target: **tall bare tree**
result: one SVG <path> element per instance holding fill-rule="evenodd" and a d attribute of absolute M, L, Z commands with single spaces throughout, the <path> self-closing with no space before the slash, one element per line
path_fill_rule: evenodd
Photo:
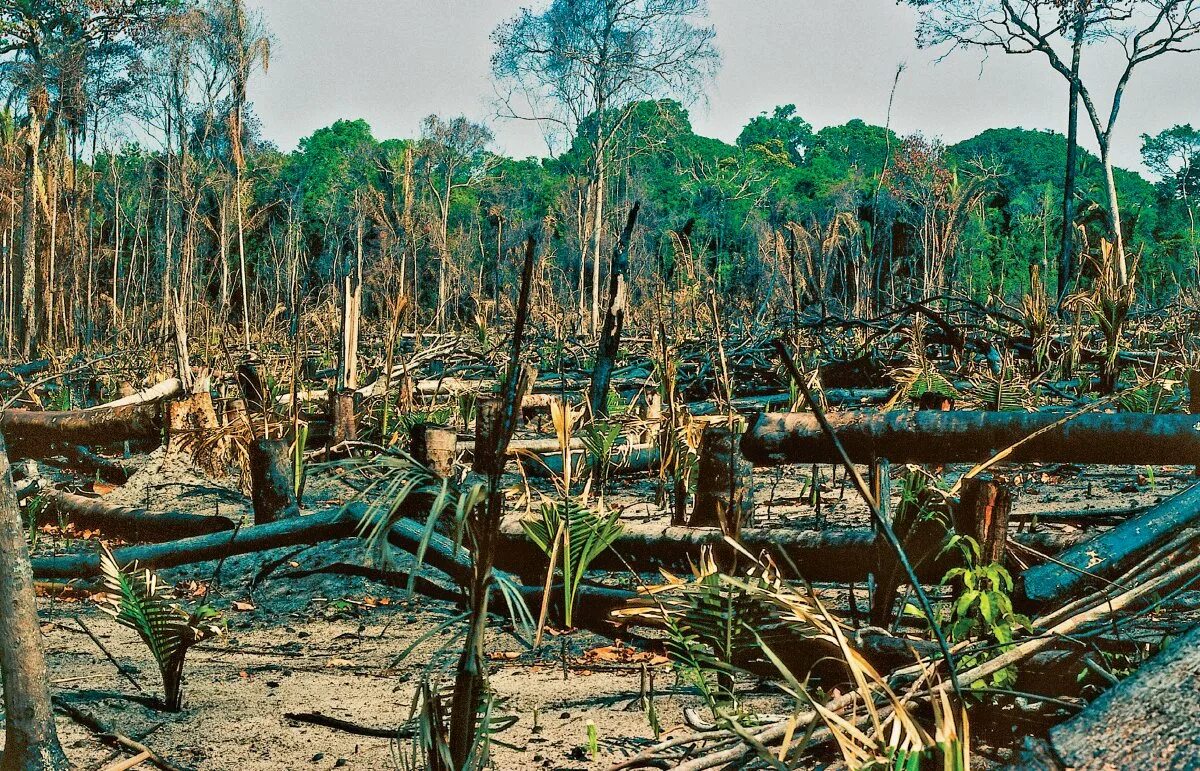
<path fill-rule="evenodd" d="M 1052 69 L 1064 78 L 1082 103 L 1097 143 L 1104 171 L 1118 281 L 1124 286 L 1129 279 L 1112 158 L 1112 141 L 1124 94 L 1136 68 L 1167 53 L 1186 53 L 1200 49 L 1200 0 L 1040 0 L 907 0 L 921 13 L 916 36 L 921 46 L 949 45 L 953 48 L 972 48 L 1042 56 Z M 1097 102 L 1095 83 L 1084 79 L 1075 60 L 1084 41 L 1106 43 L 1122 53 L 1124 63 L 1112 88 L 1107 111 Z"/>
<path fill-rule="evenodd" d="M 537 12 L 527 8 L 494 30 L 493 72 L 502 86 L 502 116 L 537 121 L 569 142 L 581 140 L 587 151 L 586 213 L 582 220 L 581 274 L 591 254 L 591 320 L 593 332 L 599 329 L 601 256 L 605 202 L 605 182 L 611 147 L 617 133 L 629 118 L 634 100 L 678 96 L 686 100 L 694 99 L 718 62 L 714 28 L 702 23 L 707 17 L 707 0 L 551 0 L 548 6 Z"/>

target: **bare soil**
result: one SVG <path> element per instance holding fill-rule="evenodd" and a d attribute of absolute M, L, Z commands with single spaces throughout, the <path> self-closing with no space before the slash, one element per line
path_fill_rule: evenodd
<path fill-rule="evenodd" d="M 308 548 L 287 549 L 162 571 L 188 602 L 204 594 L 227 618 L 229 634 L 190 652 L 186 668 L 185 711 L 168 715 L 154 706 L 162 685 L 150 654 L 130 630 L 117 626 L 92 600 L 43 596 L 41 610 L 54 690 L 181 766 L 207 770 L 258 769 L 403 768 L 408 742 L 354 735 L 285 718 L 285 712 L 315 712 L 375 728 L 404 727 L 425 667 L 448 689 L 460 646 L 451 637 L 458 624 L 433 632 L 460 612 L 452 603 L 406 596 L 403 589 L 345 575 L 319 574 L 299 578 L 291 574 L 335 563 L 367 564 L 362 543 L 345 541 Z M 491 683 L 505 713 L 518 717 L 515 725 L 498 735 L 494 755 L 496 768 L 600 769 L 654 740 L 643 704 L 644 685 L 653 679 L 654 704 L 665 733 L 684 730 L 684 709 L 702 702 L 654 653 L 604 651 L 613 642 L 583 631 L 551 636 L 532 652 L 498 621 L 487 646 L 492 660 Z M 1088 468 L 1006 467 L 1019 492 L 1015 522 L 1038 528 L 1095 527 L 1087 516 L 1074 516 L 1070 523 L 1044 521 L 1050 512 L 1108 511 L 1152 504 L 1192 482 L 1191 468 Z M 249 514 L 235 477 L 215 481 L 190 468 L 185 458 L 160 453 L 144 458 L 142 471 L 107 497 L 115 503 L 236 516 Z M 866 512 L 852 490 L 823 467 L 821 514 L 802 495 L 808 468 L 759 469 L 759 502 L 769 507 L 768 524 L 804 529 L 866 527 Z M 665 513 L 653 506 L 654 482 L 644 477 L 617 477 L 608 499 L 631 519 L 662 519 Z M 79 768 L 101 768 L 119 756 L 84 729 L 60 715 L 59 732 L 70 758 Z M 329 473 L 315 473 L 305 494 L 310 512 L 343 501 L 351 492 Z M 765 713 L 788 709 L 775 686 L 748 679 L 742 684 Z M 38 537 L 37 554 L 62 553 L 95 545 L 51 530 Z M 126 680 L 79 627 L 76 616 L 92 629 L 117 660 L 134 668 L 142 693 Z M 600 743 L 596 759 L 588 751 L 588 721 L 594 722 Z M 514 474 L 513 501 L 528 500 Z"/>

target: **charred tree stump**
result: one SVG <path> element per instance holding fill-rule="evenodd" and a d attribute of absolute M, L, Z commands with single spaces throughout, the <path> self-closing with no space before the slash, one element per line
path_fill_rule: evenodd
<path fill-rule="evenodd" d="M 916 501 L 898 507 L 894 515 L 893 528 L 912 564 L 918 567 L 923 567 L 934 561 L 946 539 L 946 529 L 938 516 L 928 516 L 929 512 L 941 510 L 945 514 L 946 500 L 933 490 L 924 488 L 918 495 Z M 885 628 L 892 622 L 897 590 L 908 581 L 899 561 L 883 539 L 877 535 L 875 545 L 879 567 L 876 586 L 871 599 L 871 624 Z"/>
<path fill-rule="evenodd" d="M 410 428 L 410 450 L 413 458 L 440 477 L 447 478 L 452 477 L 455 458 L 457 453 L 457 431 L 444 425 L 424 423 L 417 423 Z"/>
<path fill-rule="evenodd" d="M 607 416 L 607 400 L 617 353 L 618 353 L 628 295 L 627 281 L 628 277 L 630 244 L 640 207 L 640 203 L 635 202 L 630 212 L 620 238 L 614 249 L 610 274 L 607 309 L 605 314 L 593 370 L 588 399 L 593 419 Z"/>
<path fill-rule="evenodd" d="M 489 473 L 497 463 L 503 464 L 505 459 L 497 457 L 496 439 L 504 409 L 503 400 L 493 397 L 487 397 L 478 399 L 475 406 L 476 414 L 476 438 L 473 457 L 473 471 L 482 474 Z"/>
<path fill-rule="evenodd" d="M 727 535 L 736 539 L 743 525 L 748 526 L 753 524 L 754 501 L 752 463 L 743 456 L 740 447 L 740 431 L 728 425 L 710 425 L 704 431 L 699 450 L 696 499 L 689 525 L 695 527 L 718 527 Z"/>
<path fill-rule="evenodd" d="M 252 505 L 255 525 L 267 524 L 300 515 L 295 489 L 287 441 L 262 438 L 252 442 L 249 447 L 249 462 L 251 477 Z"/>
<path fill-rule="evenodd" d="M 972 477 L 963 480 L 958 504 L 953 507 L 953 522 L 956 533 L 973 538 L 980 546 L 979 565 L 987 565 L 1003 562 L 1005 558 L 1009 518 L 1012 506 L 1012 497 L 1010 488 L 1002 482 L 993 478 Z"/>
<path fill-rule="evenodd" d="M 355 390 L 347 388 L 339 391 L 331 396 L 331 407 L 333 427 L 329 443 L 330 447 L 336 446 L 349 441 L 354 441 L 358 439 L 355 399 Z"/>
<path fill-rule="evenodd" d="M 31 564 L 4 443 L 0 437 L 0 609 L 0 668 L 2 672 L 5 721 L 5 744 L 0 767 L 17 771 L 38 771 L 70 768 L 57 736 L 52 708 Z"/>
<path fill-rule="evenodd" d="M 167 402 L 167 445 L 169 451 L 181 451 L 190 454 L 194 462 L 208 474 L 217 478 L 224 477 L 229 458 L 229 442 L 223 436 L 212 442 L 201 441 L 207 435 L 218 431 L 220 426 L 211 395 L 207 389 Z"/>

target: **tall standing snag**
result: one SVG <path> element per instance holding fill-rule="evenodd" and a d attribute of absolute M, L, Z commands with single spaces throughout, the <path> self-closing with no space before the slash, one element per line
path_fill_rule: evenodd
<path fill-rule="evenodd" d="M 609 282 L 608 303 L 596 355 L 589 394 L 589 403 L 593 417 L 607 416 L 607 399 L 616 357 L 618 353 L 628 295 L 627 281 L 628 275 L 630 242 L 641 204 L 635 201 L 619 241 L 614 250 Z"/>
<path fill-rule="evenodd" d="M 0 436 L 0 667 L 3 677 L 5 721 L 5 748 L 0 763 L 0 771 L 36 771 L 71 768 L 57 738 L 51 703 L 31 566 L 5 446 Z"/>

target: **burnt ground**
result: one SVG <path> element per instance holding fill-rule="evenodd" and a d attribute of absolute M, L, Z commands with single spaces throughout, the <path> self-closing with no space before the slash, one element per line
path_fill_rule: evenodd
<path fill-rule="evenodd" d="M 162 688 L 152 658 L 132 632 L 117 625 L 91 599 L 44 595 L 41 608 L 53 689 L 180 765 L 200 769 L 406 768 L 409 743 L 356 735 L 284 718 L 288 712 L 316 712 L 379 729 L 405 725 L 421 676 L 427 671 L 448 690 L 459 646 L 451 637 L 459 610 L 453 603 L 406 595 L 403 589 L 352 576 L 298 573 L 336 563 L 368 564 L 362 542 L 348 540 L 306 548 L 284 549 L 162 571 L 187 601 L 205 595 L 227 618 L 228 635 L 200 646 L 187 656 L 184 712 L 167 715 L 152 704 Z M 655 705 L 664 732 L 685 730 L 683 709 L 703 704 L 654 652 L 607 650 L 612 641 L 584 631 L 551 635 L 533 652 L 497 620 L 488 642 L 492 685 L 504 711 L 518 720 L 499 736 L 494 756 L 496 768 L 598 769 L 652 741 L 653 734 L 643 708 L 643 665 L 653 678 Z M 1005 467 L 1018 491 L 1014 521 L 1035 528 L 1093 528 L 1114 521 L 1111 511 L 1153 504 L 1193 481 L 1191 468 Z M 106 494 L 113 503 L 234 516 L 249 512 L 234 479 L 212 480 L 189 468 L 185 458 L 156 455 L 141 459 L 144 468 L 127 484 Z M 820 515 L 801 494 L 810 469 L 795 466 L 757 471 L 761 509 L 770 506 L 766 524 L 802 529 L 866 527 L 868 515 L 851 488 L 825 474 Z M 607 499 L 634 520 L 666 518 L 654 505 L 654 481 L 643 476 L 618 477 Z M 100 768 L 119 756 L 69 719 L 59 716 L 60 737 L 72 761 L 80 768 Z M 306 510 L 313 511 L 343 501 L 351 492 L 328 473 L 317 473 L 306 490 Z M 89 549 L 101 533 L 63 535 L 49 527 L 37 537 L 36 555 Z M 756 707 L 767 713 L 787 710 L 787 703 L 775 686 L 748 677 L 742 684 Z M 78 616 L 120 662 L 131 667 L 145 692 L 139 692 L 79 629 Z M 1159 639 L 1175 622 L 1158 627 L 1152 615 L 1143 626 L 1147 640 Z M 593 761 L 587 750 L 589 720 L 596 725 L 600 752 Z M 844 593 L 829 589 L 832 604 L 845 607 Z M 1070 512 L 1067 522 L 1044 516 L 1056 512 Z M 1195 607 L 1195 593 L 1176 602 Z M 1004 758 L 981 746 L 980 757 Z"/>

